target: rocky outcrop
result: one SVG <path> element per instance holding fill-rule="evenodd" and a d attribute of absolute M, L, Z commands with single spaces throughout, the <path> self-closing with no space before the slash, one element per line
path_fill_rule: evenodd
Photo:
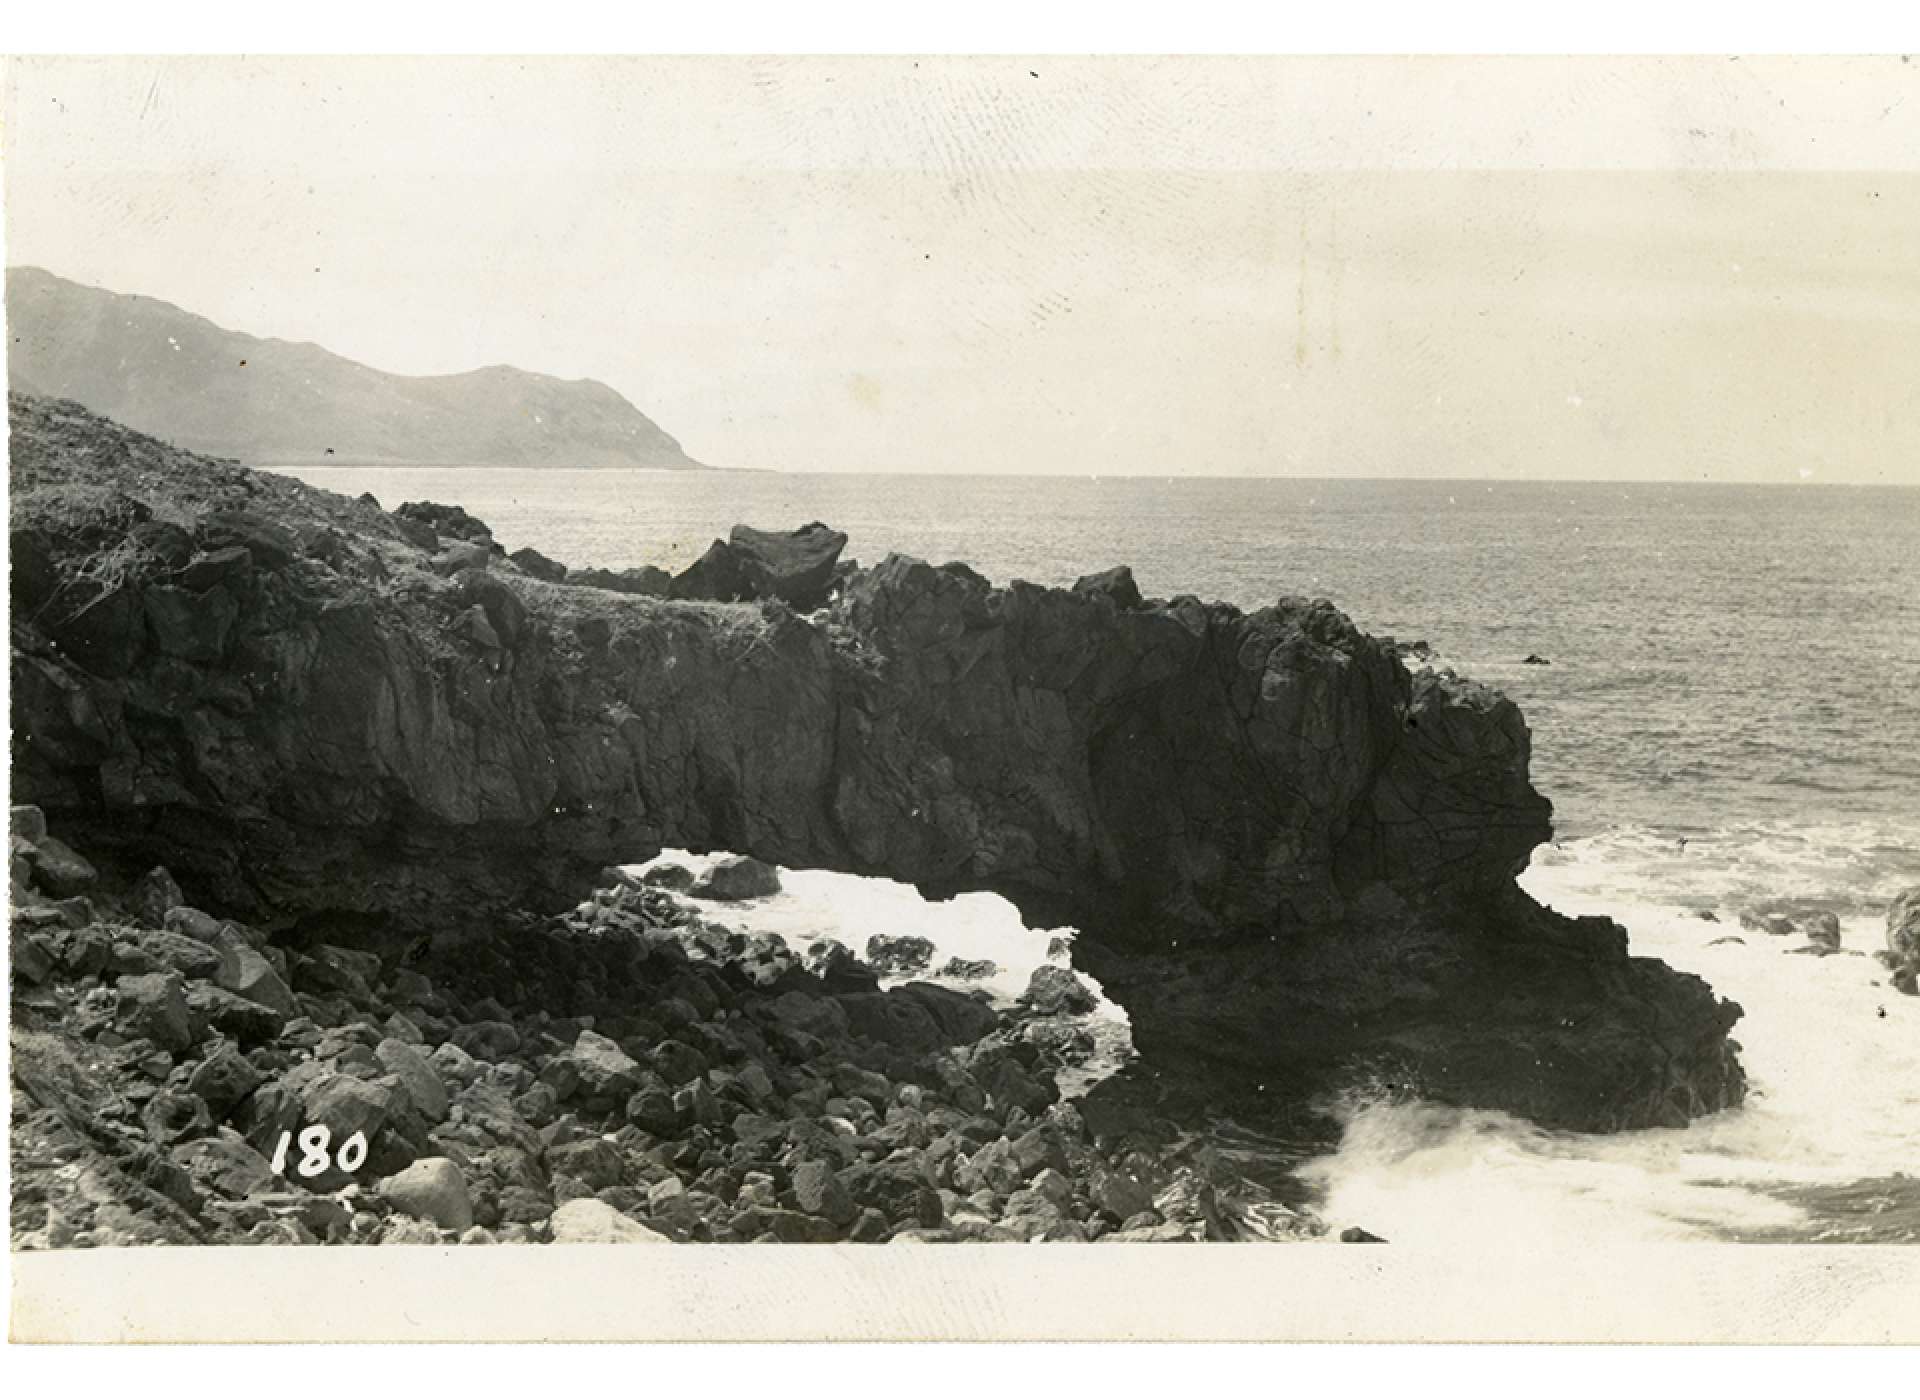
<path fill-rule="evenodd" d="M 1675 1120 L 1737 1100 L 1742 1081 L 1726 1037 L 1737 1012 L 1696 979 L 1628 954 L 1618 925 L 1550 914 L 1513 882 L 1549 830 L 1550 805 L 1528 783 L 1529 732 L 1510 700 L 1445 671 L 1415 673 L 1326 602 L 1289 597 L 1252 613 L 1191 598 L 1118 606 L 1114 589 L 995 588 L 969 568 L 898 557 L 841 576 L 827 609 L 809 619 L 778 598 L 747 605 L 661 600 L 540 582 L 490 557 L 447 574 L 378 507 L 170 450 L 64 404 L 13 400 L 15 790 L 131 874 L 163 862 L 193 899 L 303 937 L 396 950 L 423 931 L 451 940 L 492 910 L 569 903 L 597 869 L 678 845 L 911 881 L 932 895 L 987 889 L 1010 898 L 1035 926 L 1075 925 L 1074 955 L 1127 1009 L 1147 1060 L 1312 1092 L 1365 1071 L 1453 1102 L 1509 1108 L 1553 1125 L 1596 1129 Z"/>
<path fill-rule="evenodd" d="M 816 521 L 791 532 L 766 532 L 743 525 L 734 526 L 727 541 L 716 540 L 704 555 L 671 581 L 670 597 L 715 602 L 779 601 L 800 612 L 810 612 L 826 603 L 847 536 Z"/>

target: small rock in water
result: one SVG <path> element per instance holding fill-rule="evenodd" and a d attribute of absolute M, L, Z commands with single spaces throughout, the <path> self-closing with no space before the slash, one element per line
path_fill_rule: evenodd
<path fill-rule="evenodd" d="M 1548 659 L 1536 653 L 1530 653 L 1519 663 L 1524 665 L 1543 666 L 1552 664 Z"/>
<path fill-rule="evenodd" d="M 874 935 L 867 940 L 866 952 L 867 963 L 882 975 L 904 975 L 924 971 L 930 966 L 934 951 L 931 941 L 921 937 L 909 935 L 896 936 Z"/>
<path fill-rule="evenodd" d="M 1731 944 L 1745 946 L 1745 940 L 1737 935 L 1726 935 L 1712 940 L 1708 943 L 1709 947 Z"/>
<path fill-rule="evenodd" d="M 960 980 L 983 980 L 997 975 L 1000 970 L 996 963 L 988 959 L 964 959 L 953 957 L 939 969 L 939 976 Z"/>
<path fill-rule="evenodd" d="M 642 882 L 647 885 L 669 890 L 684 891 L 691 890 L 695 881 L 692 871 L 684 866 L 670 862 L 663 862 L 648 869 L 641 877 Z"/>
<path fill-rule="evenodd" d="M 781 887 L 777 871 L 771 866 L 750 856 L 731 856 L 718 861 L 690 890 L 697 897 L 716 900 L 733 901 L 769 896 L 778 893 Z"/>
<path fill-rule="evenodd" d="M 1386 1240 L 1359 1227 L 1348 1227 L 1341 1232 L 1340 1241 L 1344 1243 L 1387 1243 Z"/>
<path fill-rule="evenodd" d="M 1920 976 L 1920 886 L 1912 886 L 1900 893 L 1889 906 L 1886 917 L 1886 961 L 1894 975 L 1894 985 L 1905 994 L 1914 995 Z"/>

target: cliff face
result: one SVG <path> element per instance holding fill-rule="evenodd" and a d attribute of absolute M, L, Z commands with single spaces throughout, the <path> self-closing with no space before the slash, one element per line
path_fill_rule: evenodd
<path fill-rule="evenodd" d="M 257 463 L 696 468 L 676 441 L 609 386 L 592 381 L 566 381 L 502 365 L 451 375 L 414 377 L 386 373 L 314 346 L 233 332 L 163 301 L 83 286 L 31 267 L 7 271 L 8 380 L 15 389 L 66 398 L 187 449 Z"/>
<path fill-rule="evenodd" d="M 780 604 L 676 601 L 542 582 L 500 560 L 439 548 L 377 507 L 170 450 L 64 404 L 13 401 L 14 800 L 38 803 L 88 851 L 171 868 L 193 898 L 289 929 L 388 947 L 426 930 L 451 940 L 510 903 L 570 903 L 595 869 L 673 844 L 909 880 L 934 894 L 985 888 L 1008 896 L 1035 922 L 1078 925 L 1076 954 L 1128 1010 L 1145 1061 L 1315 1090 L 1366 1073 L 1438 1097 L 1588 1129 L 1672 1121 L 1737 1100 L 1742 1082 L 1725 1035 L 1738 1013 L 1700 982 L 1626 953 L 1624 931 L 1604 920 L 1569 921 L 1538 907 L 1513 885 L 1551 814 L 1527 781 L 1528 730 L 1509 700 L 1449 675 L 1415 674 L 1326 603 L 1289 599 L 1251 614 L 1190 599 L 1143 605 L 1125 589 L 995 588 L 966 568 L 899 558 L 848 575 L 828 608 L 803 618 Z"/>

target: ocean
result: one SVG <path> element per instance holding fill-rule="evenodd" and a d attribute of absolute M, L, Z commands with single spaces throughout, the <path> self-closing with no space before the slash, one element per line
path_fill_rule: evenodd
<path fill-rule="evenodd" d="M 1628 927 L 1634 949 L 1700 975 L 1747 1010 L 1735 1032 L 1752 1084 L 1747 1104 L 1686 1127 L 1601 1137 L 1548 1133 L 1505 1115 L 1351 1097 L 1337 1149 L 1297 1167 L 1327 1218 L 1390 1238 L 1452 1243 L 1517 1229 L 1545 1247 L 1589 1239 L 1920 1240 L 1920 1000 L 1894 992 L 1877 960 L 1887 900 L 1920 878 L 1920 490 L 1882 487 L 1141 478 L 1048 478 L 412 469 L 284 468 L 286 474 L 347 494 L 462 504 L 509 549 L 531 546 L 570 565 L 683 567 L 736 522 L 785 529 L 817 518 L 849 534 L 848 556 L 872 564 L 895 550 L 938 562 L 962 558 L 992 579 L 1057 584 L 1124 562 L 1150 598 L 1189 593 L 1253 608 L 1287 594 L 1330 598 L 1367 631 L 1430 644 L 1435 662 L 1503 689 L 1521 705 L 1533 733 L 1533 781 L 1555 804 L 1556 842 L 1540 847 L 1521 883 L 1563 913 L 1605 913 Z M 775 932 L 864 944 L 861 928 L 910 916 L 917 895 L 885 883 L 808 871 L 760 915 Z M 955 910 L 920 912 L 945 956 L 994 956 L 1012 977 L 1038 962 L 1047 939 L 992 896 L 970 896 Z M 1740 927 L 1740 911 L 1787 900 L 1831 910 L 1842 922 L 1842 956 L 1794 956 L 1788 940 Z"/>

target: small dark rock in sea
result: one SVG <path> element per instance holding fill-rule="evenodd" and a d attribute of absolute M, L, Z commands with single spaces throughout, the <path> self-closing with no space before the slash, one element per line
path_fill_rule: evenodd
<path fill-rule="evenodd" d="M 1699 910 L 1694 912 L 1692 916 L 1704 921 L 1714 923 L 1720 922 L 1718 915 L 1712 910 Z"/>
<path fill-rule="evenodd" d="M 700 898 L 730 901 L 750 899 L 778 893 L 781 887 L 777 871 L 771 866 L 750 856 L 730 856 L 716 862 L 711 869 L 692 886 L 691 893 Z"/>
<path fill-rule="evenodd" d="M 981 980 L 995 976 L 1000 970 L 996 963 L 987 959 L 970 960 L 953 957 L 939 969 L 938 975 L 958 980 Z"/>
<path fill-rule="evenodd" d="M 1893 973 L 1894 986 L 1905 994 L 1914 995 L 1920 982 L 1920 884 L 1904 890 L 1890 904 L 1886 917 L 1886 950 L 1883 959 Z"/>
<path fill-rule="evenodd" d="M 1728 935 L 1711 940 L 1707 946 L 1717 946 L 1731 944 L 1745 946 L 1745 940 L 1737 935 Z"/>
<path fill-rule="evenodd" d="M 691 890 L 695 881 L 694 873 L 686 867 L 673 862 L 665 862 L 653 866 L 644 872 L 641 878 L 643 884 L 669 890 L 684 891 Z"/>
<path fill-rule="evenodd" d="M 1388 1241 L 1359 1227 L 1349 1227 L 1340 1232 L 1340 1241 L 1344 1243 L 1387 1243 Z"/>
<path fill-rule="evenodd" d="M 1832 911 L 1818 908 L 1783 906 L 1764 906 L 1740 912 L 1739 922 L 1745 928 L 1779 937 L 1790 937 L 1796 933 L 1812 942 L 1831 948 L 1839 948 L 1841 933 L 1838 918 Z"/>
<path fill-rule="evenodd" d="M 868 963 L 883 976 L 896 976 L 925 971 L 931 964 L 935 946 L 928 940 L 914 935 L 891 936 L 887 935 L 875 935 L 869 938 L 865 951 Z"/>
<path fill-rule="evenodd" d="M 1519 664 L 1541 666 L 1553 664 L 1548 659 L 1536 653 L 1529 653 Z"/>

